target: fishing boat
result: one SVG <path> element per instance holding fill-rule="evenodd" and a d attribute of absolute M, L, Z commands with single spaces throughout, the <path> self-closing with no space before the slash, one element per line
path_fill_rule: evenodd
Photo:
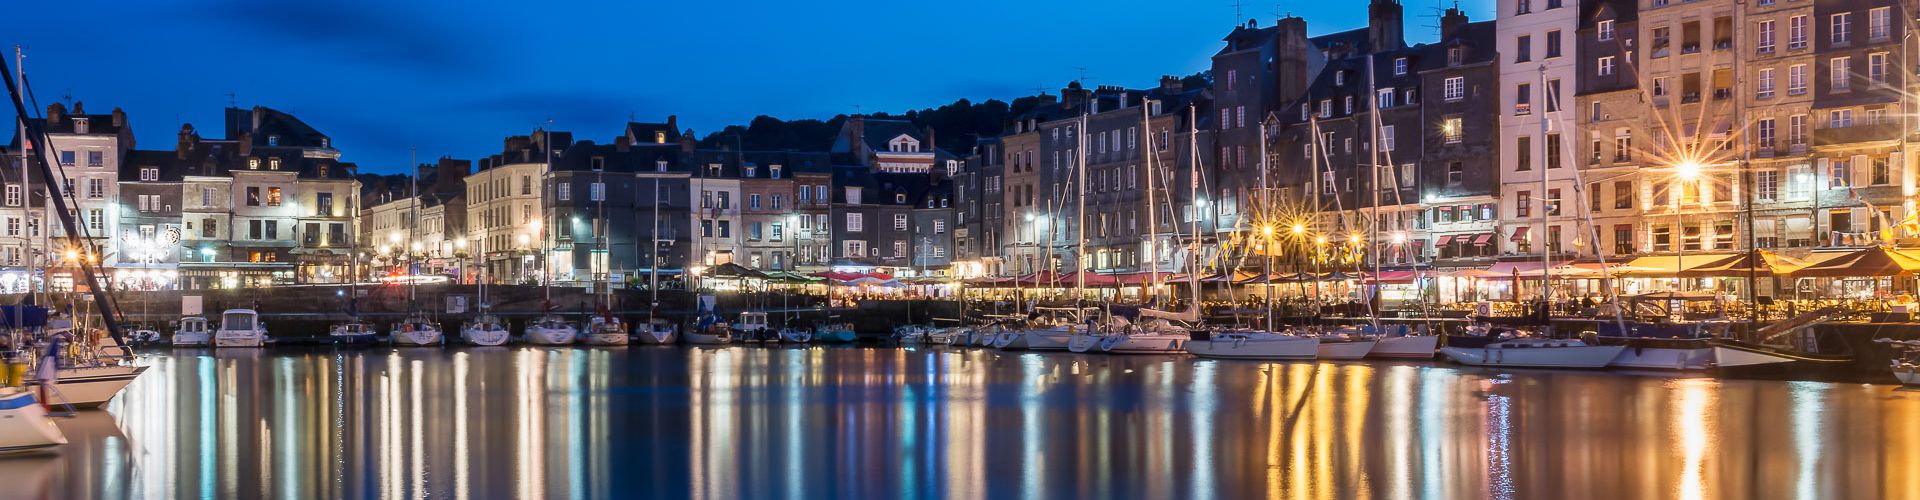
<path fill-rule="evenodd" d="M 1439 351 L 1448 358 L 1462 364 L 1476 366 L 1548 368 L 1574 368 L 1594 369 L 1607 367 L 1627 347 L 1623 346 L 1602 346 L 1590 345 L 1580 340 L 1533 338 L 1528 337 L 1497 342 L 1481 347 L 1443 347 Z"/>
<path fill-rule="evenodd" d="M 1876 339 L 1876 342 L 1887 344 L 1894 350 L 1890 360 L 1890 367 L 1893 374 L 1902 384 L 1912 386 L 1920 386 L 1920 340 L 1909 340 L 1899 341 L 1887 339 Z"/>
<path fill-rule="evenodd" d="M 356 318 L 347 322 L 331 325 L 329 332 L 329 339 L 335 344 L 348 345 L 377 343 L 378 333 L 373 325 L 360 321 Z"/>
<path fill-rule="evenodd" d="M 48 418 L 45 409 L 35 398 L 33 392 L 14 388 L 0 389 L 0 453 L 22 453 L 43 450 L 67 444 L 67 439 L 56 424 Z"/>
<path fill-rule="evenodd" d="M 818 326 L 815 330 L 814 338 L 822 342 L 841 343 L 850 343 L 857 340 L 857 335 L 851 323 L 829 323 Z"/>
<path fill-rule="evenodd" d="M 494 315 L 487 313 L 483 313 L 462 324 L 461 331 L 461 340 L 467 344 L 479 346 L 498 346 L 503 345 L 510 341 L 511 335 L 504 322 Z"/>
<path fill-rule="evenodd" d="M 579 332 L 575 326 L 558 315 L 549 313 L 540 317 L 528 324 L 524 331 L 525 342 L 536 345 L 569 345 L 573 343 Z"/>
<path fill-rule="evenodd" d="M 170 339 L 170 344 L 175 347 L 202 347 L 210 345 L 212 340 L 212 331 L 206 318 L 198 316 L 190 316 L 179 319 L 175 330 Z"/>
<path fill-rule="evenodd" d="M 638 342 L 644 344 L 666 345 L 677 342 L 679 335 L 679 325 L 660 317 L 655 316 L 650 318 L 646 325 L 647 327 L 634 336 Z"/>
<path fill-rule="evenodd" d="M 771 339 L 771 331 L 767 313 L 749 311 L 740 313 L 737 321 L 730 325 L 734 339 L 749 343 L 760 343 Z"/>
<path fill-rule="evenodd" d="M 222 313 L 221 327 L 212 335 L 215 347 L 262 347 L 267 337 L 267 331 L 263 323 L 259 321 L 258 313 L 251 309 L 228 309 Z"/>
<path fill-rule="evenodd" d="M 1225 331 L 1207 336 L 1206 340 L 1196 340 L 1185 343 L 1183 347 L 1188 352 L 1202 358 L 1255 360 L 1312 360 L 1318 357 L 1319 337 L 1256 331 Z"/>
<path fill-rule="evenodd" d="M 631 337 L 625 324 L 616 317 L 609 314 L 592 316 L 587 325 L 585 340 L 588 345 L 605 346 L 624 346 L 630 343 Z"/>

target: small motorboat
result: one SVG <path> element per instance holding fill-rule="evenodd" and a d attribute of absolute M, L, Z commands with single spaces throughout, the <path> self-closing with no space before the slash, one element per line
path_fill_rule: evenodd
<path fill-rule="evenodd" d="M 207 319 L 199 316 L 181 317 L 169 343 L 175 347 L 203 347 L 211 344 L 212 331 L 209 327 Z"/>
<path fill-rule="evenodd" d="M 482 346 L 500 346 L 509 342 L 511 336 L 503 321 L 491 314 L 481 314 L 461 326 L 461 340 L 469 345 Z"/>
<path fill-rule="evenodd" d="M 789 326 L 780 329 L 778 333 L 780 341 L 785 343 L 802 344 L 810 343 L 813 339 L 813 330 L 805 327 Z"/>
<path fill-rule="evenodd" d="M 251 309 L 230 309 L 223 312 L 220 329 L 214 333 L 213 339 L 215 347 L 262 347 L 267 337 L 267 331 L 257 312 Z"/>
<path fill-rule="evenodd" d="M 922 325 L 909 324 L 905 325 L 896 326 L 893 333 L 895 340 L 899 343 L 904 345 L 911 344 L 922 344 L 927 342 L 930 328 Z"/>
<path fill-rule="evenodd" d="M 639 332 L 635 337 L 638 342 L 644 344 L 672 344 L 678 341 L 679 333 L 679 325 L 661 318 L 656 317 L 649 320 L 645 329 Z"/>
<path fill-rule="evenodd" d="M 378 339 L 378 332 L 372 325 L 355 319 L 348 322 L 331 325 L 329 332 L 329 338 L 335 345 L 351 345 L 376 343 Z"/>
<path fill-rule="evenodd" d="M 588 345 L 605 346 L 623 346 L 630 344 L 631 338 L 625 325 L 616 317 L 609 315 L 595 315 L 589 321 L 585 338 Z"/>
<path fill-rule="evenodd" d="M 1625 350 L 1626 346 L 1602 346 L 1590 345 L 1580 340 L 1532 338 L 1519 338 L 1489 344 L 1483 347 L 1456 347 L 1452 346 L 1441 348 L 1441 353 L 1458 363 L 1474 366 L 1595 369 L 1606 367 Z"/>
<path fill-rule="evenodd" d="M 732 323 L 731 327 L 734 339 L 750 343 L 759 343 L 772 340 L 768 317 L 766 313 L 749 311 L 740 313 L 736 322 Z"/>
<path fill-rule="evenodd" d="M 525 341 L 530 344 L 539 345 L 569 345 L 573 343 L 578 335 L 578 330 L 574 325 L 555 314 L 545 314 L 528 325 L 525 330 Z"/>
<path fill-rule="evenodd" d="M 0 453 L 22 453 L 48 449 L 67 444 L 67 439 L 56 424 L 48 418 L 44 407 L 36 400 L 32 391 L 13 388 L 0 388 Z"/>
<path fill-rule="evenodd" d="M 1206 340 L 1193 340 L 1184 344 L 1185 351 L 1203 358 L 1259 360 L 1312 360 L 1318 357 L 1319 337 L 1257 331 L 1229 331 L 1209 335 Z"/>
<path fill-rule="evenodd" d="M 432 320 L 423 314 L 416 313 L 411 315 L 403 321 L 395 324 L 389 334 L 389 343 L 395 346 L 439 346 L 443 344 L 445 339 L 440 327 L 437 322 Z"/>
<path fill-rule="evenodd" d="M 1890 361 L 1890 367 L 1893 374 L 1903 385 L 1920 386 L 1920 340 L 1911 340 L 1899 341 L 1887 339 L 1876 339 L 1876 342 L 1888 344 L 1894 351 Z"/>

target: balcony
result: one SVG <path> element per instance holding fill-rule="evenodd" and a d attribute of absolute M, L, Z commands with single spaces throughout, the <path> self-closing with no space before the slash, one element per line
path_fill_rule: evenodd
<path fill-rule="evenodd" d="M 1833 128 L 1816 128 L 1813 133 L 1813 144 L 1817 147 L 1844 144 L 1899 140 L 1900 126 L 1896 123 L 1885 123 L 1874 125 L 1855 125 L 1847 127 Z"/>

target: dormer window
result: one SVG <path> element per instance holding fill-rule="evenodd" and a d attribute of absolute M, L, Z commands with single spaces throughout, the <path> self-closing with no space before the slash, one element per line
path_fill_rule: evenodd
<path fill-rule="evenodd" d="M 592 171 L 599 172 L 604 170 L 604 157 L 594 157 L 590 159 L 590 167 Z"/>
<path fill-rule="evenodd" d="M 279 146 L 279 135 L 269 135 L 267 138 L 267 146 Z"/>
<path fill-rule="evenodd" d="M 722 168 L 720 164 L 714 163 L 716 164 L 708 164 L 708 177 L 717 177 L 721 176 Z"/>
<path fill-rule="evenodd" d="M 90 121 L 88 118 L 80 117 L 76 117 L 74 120 L 74 129 L 76 134 L 88 134 L 90 127 Z"/>
<path fill-rule="evenodd" d="M 330 147 L 330 139 L 323 137 L 319 139 L 319 143 L 322 148 L 326 148 Z"/>
<path fill-rule="evenodd" d="M 269 170 L 279 170 L 281 165 L 281 159 L 276 157 L 274 158 L 269 158 L 268 162 Z"/>
<path fill-rule="evenodd" d="M 329 176 L 330 170 L 329 166 L 324 164 L 317 167 L 317 177 L 321 178 L 325 178 Z"/>
<path fill-rule="evenodd" d="M 258 170 L 260 165 L 260 159 L 256 158 L 248 158 L 248 170 Z"/>
<path fill-rule="evenodd" d="M 668 169 L 668 161 L 664 160 L 656 160 L 656 172 L 666 172 Z"/>
<path fill-rule="evenodd" d="M 1404 57 L 1399 57 L 1394 60 L 1394 74 L 1397 76 L 1403 76 L 1407 74 L 1408 70 L 1408 60 Z"/>
<path fill-rule="evenodd" d="M 140 168 L 140 181 L 158 181 L 158 169 L 150 167 Z"/>
<path fill-rule="evenodd" d="M 666 135 L 664 131 L 656 131 L 654 134 L 654 142 L 657 144 L 664 144 L 666 141 Z"/>
<path fill-rule="evenodd" d="M 1344 85 L 1345 75 L 1345 70 L 1337 70 L 1334 75 L 1334 85 Z"/>
<path fill-rule="evenodd" d="M 920 143 L 911 137 L 903 134 L 895 138 L 889 142 L 889 150 L 893 152 L 916 152 L 920 151 Z"/>
<path fill-rule="evenodd" d="M 902 204 L 906 203 L 906 195 L 903 193 L 896 193 L 895 199 L 897 204 Z"/>
<path fill-rule="evenodd" d="M 755 176 L 757 173 L 757 167 L 752 165 L 744 166 L 744 173 L 743 177 L 748 178 L 756 177 Z"/>
<path fill-rule="evenodd" d="M 1457 66 L 1463 63 L 1463 49 L 1459 46 L 1448 47 L 1447 55 L 1449 66 Z"/>
<path fill-rule="evenodd" d="M 769 177 L 772 179 L 781 179 L 782 175 L 783 165 L 770 165 L 769 170 Z"/>

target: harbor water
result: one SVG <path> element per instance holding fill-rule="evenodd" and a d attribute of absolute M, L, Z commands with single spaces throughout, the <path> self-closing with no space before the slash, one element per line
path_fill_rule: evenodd
<path fill-rule="evenodd" d="M 0 497 L 53 498 L 743 498 L 1920 498 L 1920 394 L 1886 385 L 1695 378 L 1584 372 L 1470 369 L 1427 362 L 1225 362 L 1178 356 L 1108 356 L 934 348 L 634 348 L 501 348 L 170 350 L 143 356 L 150 369 L 105 409 L 58 421 L 73 443 L 54 453 L 0 458 Z"/>

